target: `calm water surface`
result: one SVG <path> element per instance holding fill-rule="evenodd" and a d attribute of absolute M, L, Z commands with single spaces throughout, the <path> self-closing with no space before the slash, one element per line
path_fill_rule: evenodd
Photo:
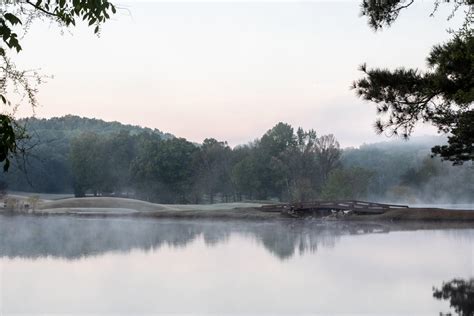
<path fill-rule="evenodd" d="M 433 288 L 456 278 L 466 280 L 474 278 L 474 229 L 445 229 L 366 224 L 280 222 L 264 223 L 233 221 L 222 222 L 121 219 L 98 219 L 71 217 L 0 217 L 0 314 L 23 314 L 52 313 L 79 314 L 157 314 L 161 313 L 216 314 L 330 314 L 334 313 L 361 314 L 392 314 L 433 315 L 453 311 L 448 301 L 433 299 Z"/>

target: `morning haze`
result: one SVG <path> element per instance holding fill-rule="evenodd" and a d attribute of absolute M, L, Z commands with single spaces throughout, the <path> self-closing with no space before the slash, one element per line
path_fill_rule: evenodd
<path fill-rule="evenodd" d="M 208 315 L 322 315 L 345 314 L 368 315 L 445 315 L 474 316 L 474 33 L 474 0 L 240 1 L 214 1 L 26 0 L 0 2 L 0 144 L 0 288 L 0 315 L 36 314 L 153 315 L 169 314 Z"/>
<path fill-rule="evenodd" d="M 445 21 L 451 10 L 443 5 L 434 17 L 428 17 L 433 7 L 432 1 L 418 2 L 400 16 L 400 22 L 383 31 L 375 32 L 367 26 L 367 20 L 359 15 L 359 1 L 251 2 L 196 3 L 151 1 L 147 2 L 118 2 L 119 10 L 109 23 L 104 24 L 99 37 L 91 36 L 89 29 L 84 26 L 63 34 L 51 24 L 35 22 L 23 42 L 24 50 L 18 57 L 25 68 L 36 69 L 55 76 L 40 88 L 39 100 L 42 106 L 36 109 L 37 116 L 46 118 L 71 114 L 117 121 L 159 129 L 198 142 L 209 136 L 228 141 L 232 145 L 245 143 L 263 134 L 269 127 L 281 121 L 306 128 L 316 128 L 319 133 L 336 135 L 343 147 L 384 140 L 373 132 L 375 108 L 354 97 L 354 91 L 350 90 L 351 83 L 363 74 L 357 68 L 364 62 L 373 67 L 379 66 L 392 68 L 400 66 L 426 68 L 426 56 L 433 44 L 449 39 L 446 29 L 459 21 Z M 417 135 L 436 133 L 433 129 L 427 127 L 418 129 Z M 31 109 L 27 106 L 20 109 L 20 116 L 31 116 Z"/>

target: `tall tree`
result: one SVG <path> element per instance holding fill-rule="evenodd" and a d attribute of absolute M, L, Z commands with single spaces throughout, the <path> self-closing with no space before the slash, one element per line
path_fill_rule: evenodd
<path fill-rule="evenodd" d="M 149 198 L 168 203 L 184 203 L 188 202 L 188 193 L 190 190 L 194 176 L 193 160 L 195 152 L 199 149 L 194 144 L 189 142 L 183 138 L 175 138 L 163 141 L 156 139 L 150 138 L 145 141 L 145 146 L 140 150 L 132 164 L 132 169 L 135 176 L 135 182 L 141 183 L 146 185 L 151 184 L 155 191 Z"/>
<path fill-rule="evenodd" d="M 228 195 L 231 186 L 230 179 L 230 158 L 231 150 L 227 143 L 218 141 L 212 138 L 208 138 L 204 140 L 202 145 L 196 153 L 195 158 L 196 167 L 197 171 L 195 185 L 203 189 L 205 193 L 209 196 L 210 203 L 214 203 L 214 195 L 218 192 Z"/>
<path fill-rule="evenodd" d="M 257 161 L 254 153 L 255 149 L 249 149 L 233 166 L 231 172 L 231 180 L 235 186 L 237 195 L 239 200 L 241 200 L 243 196 L 247 197 L 249 199 L 260 198 L 266 198 L 262 192 L 265 192 L 261 180 L 260 176 L 258 172 Z"/>
<path fill-rule="evenodd" d="M 155 167 L 154 160 L 155 153 L 157 152 L 162 143 L 162 139 L 156 135 L 148 133 L 141 133 L 137 138 L 137 145 L 136 143 L 137 150 L 135 158 L 132 161 L 130 165 L 131 175 L 131 182 L 136 191 L 136 197 L 150 201 L 155 201 L 159 200 L 159 195 L 162 194 L 162 185 L 158 179 L 159 176 Z"/>
<path fill-rule="evenodd" d="M 280 122 L 265 133 L 257 144 L 257 149 L 254 153 L 255 155 L 254 166 L 258 175 L 263 188 L 259 193 L 260 198 L 277 197 L 282 199 L 284 194 L 287 190 L 288 186 L 288 172 L 286 154 L 292 148 L 296 145 L 296 138 L 294 134 L 294 130 L 292 126 L 288 124 Z"/>
<path fill-rule="evenodd" d="M 340 163 L 340 159 L 342 151 L 338 142 L 333 134 L 324 135 L 316 139 L 315 148 L 317 155 L 318 160 L 321 173 L 322 180 L 323 182 L 327 181 L 330 172 L 338 167 Z"/>
<path fill-rule="evenodd" d="M 288 169 L 288 192 L 290 200 L 300 202 L 315 199 L 320 191 L 321 177 L 316 147 L 317 137 L 315 130 L 304 131 L 301 127 L 297 129 L 296 136 L 296 145 L 287 150 L 284 162 Z"/>
<path fill-rule="evenodd" d="M 431 123 L 438 128 L 440 132 L 451 133 L 447 146 L 433 147 L 433 153 L 457 164 L 470 160 L 474 160 L 474 132 L 473 128 L 474 124 L 473 104 L 474 100 L 474 41 L 472 27 L 474 20 L 474 0 L 460 0 L 454 1 L 442 0 L 435 0 L 435 11 L 442 2 L 450 3 L 454 6 L 452 12 L 461 11 L 465 12 L 465 20 L 461 28 L 453 33 L 452 39 L 446 43 L 434 46 L 427 59 L 428 71 L 401 67 L 392 71 L 387 69 L 370 69 L 364 64 L 360 69 L 365 73 L 365 77 L 354 82 L 353 87 L 358 95 L 364 99 L 376 103 L 379 117 L 375 124 L 376 128 L 379 133 L 386 131 L 393 135 L 401 134 L 405 138 L 411 134 L 419 121 Z M 362 15 L 367 17 L 370 25 L 373 29 L 378 30 L 391 25 L 398 17 L 401 12 L 413 4 L 415 0 L 395 0 L 391 1 L 363 0 L 361 7 Z"/>
<path fill-rule="evenodd" d="M 102 190 L 102 183 L 104 182 L 106 175 L 106 165 L 104 153 L 103 140 L 95 133 L 86 133 L 74 139 L 71 145 L 71 152 L 70 157 L 74 184 L 73 184 L 75 196 L 80 197 L 84 197 L 87 191 L 91 191 L 94 195 L 98 195 Z"/>
<path fill-rule="evenodd" d="M 135 156 L 136 148 L 136 137 L 131 136 L 128 131 L 123 130 L 115 134 L 105 136 L 103 147 L 102 149 L 104 153 L 106 164 L 105 163 L 106 177 L 104 180 L 104 188 L 109 193 L 113 193 L 116 195 L 128 194 L 128 190 L 130 187 L 131 176 L 130 171 L 130 165 Z"/>

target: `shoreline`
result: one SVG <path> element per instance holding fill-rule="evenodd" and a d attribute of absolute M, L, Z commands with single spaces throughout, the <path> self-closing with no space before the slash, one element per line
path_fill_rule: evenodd
<path fill-rule="evenodd" d="M 316 220 L 331 222 L 400 222 L 453 223 L 470 223 L 474 228 L 474 211 L 468 210 L 464 210 L 424 208 L 412 208 L 404 210 L 391 210 L 383 214 L 365 215 L 348 215 L 339 217 L 307 216 L 292 217 L 287 215 L 276 212 L 267 212 L 257 208 L 249 207 L 244 208 L 224 209 L 218 209 L 210 211 L 202 210 L 173 210 L 151 211 L 144 211 L 108 209 L 84 208 L 74 208 L 46 209 L 30 212 L 2 212 L 6 215 L 58 216 L 103 217 L 119 217 L 142 218 L 158 219 L 209 220 L 244 220 L 261 221 L 284 220 L 288 219 L 297 221 Z"/>
<path fill-rule="evenodd" d="M 457 222 L 472 222 L 474 225 L 474 211 L 470 210 L 449 209 L 433 208 L 408 208 L 406 209 L 402 209 L 390 210 L 382 214 L 366 215 L 354 215 L 348 216 L 344 219 L 351 220 L 357 220 L 362 221 L 366 220 L 385 221 L 425 221 L 438 222 L 443 221 L 448 222 L 452 221 Z"/>
<path fill-rule="evenodd" d="M 369 221 L 380 222 L 465 222 L 474 224 L 474 210 L 446 209 L 426 207 L 413 207 L 387 210 L 382 214 L 373 214 L 367 215 L 339 212 L 326 216 L 318 216 L 313 213 L 309 213 L 293 216 L 272 208 L 269 204 L 257 203 L 234 203 L 185 205 L 173 204 L 158 204 L 137 200 L 121 198 L 97 197 L 93 198 L 72 198 L 57 200 L 46 200 L 38 201 L 37 205 L 24 207 L 14 211 L 9 211 L 4 208 L 1 214 L 25 214 L 42 216 L 53 215 L 86 216 L 113 217 L 165 218 L 176 219 L 197 219 L 250 220 L 261 221 L 292 218 L 298 220 L 318 219 L 327 221 L 348 222 L 365 222 Z"/>

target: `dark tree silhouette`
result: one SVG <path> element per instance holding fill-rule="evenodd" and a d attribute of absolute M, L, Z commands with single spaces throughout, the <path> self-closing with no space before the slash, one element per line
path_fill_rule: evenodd
<path fill-rule="evenodd" d="M 440 146 L 435 146 L 432 150 L 433 153 L 444 157 L 450 157 L 454 164 L 462 164 L 463 161 L 471 160 L 473 159 L 474 145 L 474 111 L 470 110 L 457 118 L 458 122 L 451 132 L 452 135 L 448 137 L 448 145 Z"/>
<path fill-rule="evenodd" d="M 460 316 L 474 316 L 474 279 L 467 280 L 459 279 L 454 279 L 448 282 L 443 283 L 441 289 L 433 288 L 433 297 L 440 300 L 442 299 L 450 301 L 450 305 L 455 311 Z"/>
<path fill-rule="evenodd" d="M 474 160 L 473 134 L 474 117 L 473 113 L 474 89 L 474 41 L 472 31 L 472 24 L 474 20 L 474 0 L 459 0 L 451 2 L 454 6 L 453 13 L 463 8 L 466 15 L 464 25 L 457 31 L 453 32 L 453 38 L 446 43 L 434 46 L 427 59 L 429 69 L 425 71 L 414 69 L 400 68 L 393 70 L 375 68 L 370 70 L 364 63 L 360 69 L 365 73 L 365 77 L 354 82 L 352 87 L 361 98 L 376 103 L 379 117 L 375 124 L 376 128 L 379 133 L 386 131 L 391 135 L 401 135 L 406 138 L 413 132 L 415 126 L 419 121 L 431 123 L 438 128 L 440 132 L 451 133 L 448 145 L 433 148 L 433 153 L 453 162 L 459 164 L 469 160 Z M 390 1 L 364 0 L 362 4 L 362 15 L 368 17 L 369 25 L 376 30 L 389 26 L 396 20 L 402 10 L 410 6 L 415 1 L 394 0 Z M 442 2 L 450 2 L 437 0 L 435 4 L 435 11 Z"/>

